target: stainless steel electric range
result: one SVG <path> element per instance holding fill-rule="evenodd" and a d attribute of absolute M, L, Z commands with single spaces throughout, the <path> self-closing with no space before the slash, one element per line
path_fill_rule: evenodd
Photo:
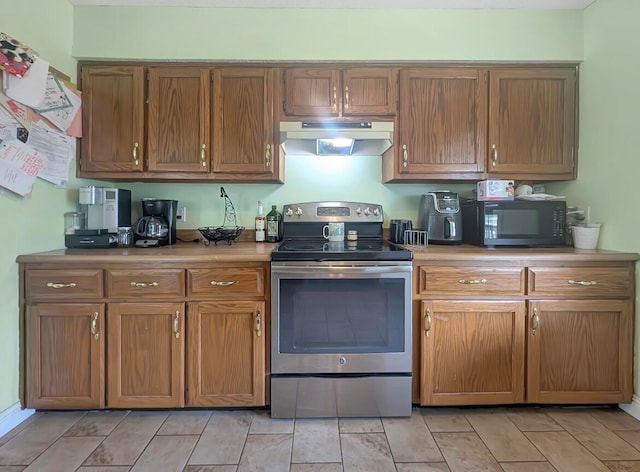
<path fill-rule="evenodd" d="M 271 254 L 271 334 L 271 416 L 276 417 L 367 417 L 410 416 L 412 379 L 411 290 L 412 253 L 383 241 L 382 230 L 384 219 L 382 206 L 375 204 L 351 202 L 315 202 L 285 205 L 283 209 L 283 241 Z M 328 241 L 323 236 L 323 227 L 331 222 L 344 223 L 344 241 Z"/>

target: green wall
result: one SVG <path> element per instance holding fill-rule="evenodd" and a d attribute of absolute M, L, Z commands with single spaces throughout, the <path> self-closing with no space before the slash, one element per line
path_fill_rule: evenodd
<path fill-rule="evenodd" d="M 37 179 L 31 199 L 25 199 L 0 188 L 0 211 L 3 229 L 0 233 L 0 340 L 0 414 L 18 400 L 18 354 L 19 350 L 18 331 L 18 267 L 15 261 L 17 255 L 61 247 L 63 243 L 63 213 L 72 208 L 70 190 L 56 188 L 47 182 Z M 73 25 L 73 14 L 71 5 L 65 0 L 23 0 L 19 2 L 12 2 L 10 15 L 4 13 L 0 25 L 0 31 L 14 36 L 34 49 L 55 68 L 75 78 L 76 62 L 71 56 Z M 73 180 L 69 185 L 78 187 Z"/>
<path fill-rule="evenodd" d="M 36 49 L 56 67 L 75 76 L 75 59 L 260 60 L 304 60 L 457 61 L 476 60 L 499 61 L 580 61 L 584 58 L 583 11 L 383 10 L 333 10 L 233 9 L 70 6 L 66 0 L 23 0 L 14 4 L 11 24 L 0 29 L 16 36 Z M 258 198 L 267 206 L 302 200 L 343 199 L 381 202 L 386 210 L 386 218 L 416 218 L 420 194 L 435 188 L 450 188 L 462 192 L 469 191 L 470 185 L 456 185 L 380 184 L 381 157 L 319 160 L 311 157 L 286 156 L 286 184 L 224 185 L 236 206 L 240 224 L 251 225 Z M 66 189 L 57 189 L 43 181 L 37 181 L 32 200 L 25 200 L 5 192 L 0 193 L 0 208 L 16 226 L 1 235 L 3 268 L 0 295 L 5 302 L 0 313 L 0 360 L 0 412 L 17 401 L 18 315 L 17 270 L 15 256 L 63 246 L 62 225 L 64 212 L 74 208 L 80 181 L 73 179 Z M 186 228 L 222 223 L 223 205 L 219 195 L 219 184 L 172 184 L 130 183 L 121 186 L 132 189 L 134 202 L 143 197 L 176 198 L 188 207 Z M 633 3 L 613 0 L 597 0 L 605 4 Z M 608 229 L 610 220 L 602 218 Z"/>
<path fill-rule="evenodd" d="M 640 206 L 640 194 L 638 182 L 640 175 L 640 161 L 638 153 L 640 90 L 638 79 L 640 75 L 640 53 L 638 47 L 638 23 L 640 19 L 640 3 L 636 0 L 598 0 L 584 13 L 584 62 L 581 68 L 580 93 L 580 132 L 579 175 L 577 181 L 553 184 L 554 193 L 565 195 L 572 201 L 588 203 L 591 208 L 591 219 L 602 223 L 599 246 L 606 249 L 640 252 L 640 218 L 637 211 Z M 636 358 L 634 383 L 636 395 L 640 392 L 640 368 Z M 636 335 L 636 354 L 640 346 L 640 339 Z M 636 281 L 640 280 L 640 272 L 636 269 Z M 640 288 L 637 283 L 636 295 L 640 297 Z M 636 326 L 640 322 L 636 314 Z"/>

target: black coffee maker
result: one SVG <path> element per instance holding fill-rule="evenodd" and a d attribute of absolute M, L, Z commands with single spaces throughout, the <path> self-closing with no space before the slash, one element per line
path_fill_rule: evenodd
<path fill-rule="evenodd" d="M 135 245 L 138 247 L 153 247 L 176 244 L 176 222 L 178 201 L 174 200 L 144 199 L 141 201 L 142 207 L 142 216 L 136 223 L 133 229 L 136 236 L 136 241 Z"/>

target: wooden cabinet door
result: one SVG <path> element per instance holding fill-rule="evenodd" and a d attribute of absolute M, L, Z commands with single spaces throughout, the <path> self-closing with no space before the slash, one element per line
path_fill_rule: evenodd
<path fill-rule="evenodd" d="M 565 68 L 514 68 L 492 69 L 490 73 L 489 108 L 489 157 L 486 171 L 492 174 L 505 174 L 522 178 L 527 176 L 548 175 L 558 179 L 573 177 L 576 113 L 575 93 L 576 85 L 576 70 L 573 66 Z"/>
<path fill-rule="evenodd" d="M 153 172 L 190 172 L 208 173 L 210 169 L 209 120 L 209 100 L 210 90 L 209 73 L 208 69 L 181 67 L 151 67 L 148 72 L 148 161 L 147 170 Z"/>
<path fill-rule="evenodd" d="M 184 406 L 184 303 L 109 303 L 108 308 L 108 344 L 107 367 L 108 380 L 107 405 L 114 408 L 168 408 Z"/>
<path fill-rule="evenodd" d="M 337 117 L 341 112 L 341 99 L 340 70 L 327 68 L 291 68 L 284 71 L 284 111 L 287 116 L 314 116 Z"/>
<path fill-rule="evenodd" d="M 26 380 L 27 389 L 26 408 L 60 409 L 69 408 L 105 408 L 105 383 L 104 368 L 105 334 L 104 305 L 88 303 L 65 304 L 61 303 L 44 303 L 27 306 L 26 319 L 26 363 L 27 367 Z"/>
<path fill-rule="evenodd" d="M 81 72 L 83 136 L 81 142 L 81 154 L 79 160 L 79 177 L 85 177 L 85 173 L 110 173 L 139 172 L 143 171 L 144 147 L 144 68 L 140 66 L 83 66 Z"/>
<path fill-rule="evenodd" d="M 213 172 L 221 177 L 232 177 L 228 174 L 240 174 L 239 178 L 246 178 L 246 174 L 253 174 L 257 177 L 261 174 L 265 177 L 272 177 L 278 166 L 278 156 L 279 142 L 274 129 L 273 114 L 274 70 L 265 68 L 221 68 L 213 72 L 213 89 L 212 106 L 213 114 L 211 134 L 213 138 Z"/>
<path fill-rule="evenodd" d="M 632 398 L 633 322 L 633 303 L 626 300 L 541 300 L 530 302 L 528 316 L 527 401 L 533 403 L 630 403 Z"/>
<path fill-rule="evenodd" d="M 261 406 L 265 404 L 265 328 L 267 324 L 265 317 L 265 303 L 260 301 L 220 301 L 218 302 L 188 303 L 188 348 L 187 355 L 188 385 L 187 406 Z"/>
<path fill-rule="evenodd" d="M 432 179 L 443 178 L 472 178 L 484 171 L 486 140 L 487 70 L 467 68 L 422 68 L 400 70 L 400 93 L 399 140 L 396 146 L 396 172 L 400 174 L 424 174 L 424 178 Z"/>
<path fill-rule="evenodd" d="M 439 300 L 421 302 L 421 405 L 468 405 L 522 403 L 524 399 L 524 359 L 525 301 L 452 301 Z"/>
<path fill-rule="evenodd" d="M 343 70 L 342 75 L 343 82 L 342 86 L 343 116 L 356 116 L 395 115 L 397 110 L 398 92 L 398 70 L 390 67 L 378 67 L 366 68 L 350 68 Z"/>

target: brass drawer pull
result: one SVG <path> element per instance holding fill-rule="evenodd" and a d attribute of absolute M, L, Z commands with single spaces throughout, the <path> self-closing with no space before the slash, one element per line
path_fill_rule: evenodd
<path fill-rule="evenodd" d="M 159 283 L 157 282 L 153 282 L 149 283 L 145 282 L 130 282 L 130 286 L 135 287 L 147 288 L 148 287 L 155 287 L 159 286 Z"/>
<path fill-rule="evenodd" d="M 597 283 L 596 281 L 579 281 L 569 280 L 566 282 L 570 285 L 593 286 L 598 284 Z"/>
<path fill-rule="evenodd" d="M 257 310 L 256 316 L 255 327 L 256 334 L 259 338 L 261 335 L 261 311 L 259 310 Z"/>
<path fill-rule="evenodd" d="M 430 309 L 426 309 L 425 320 L 425 336 L 429 336 L 432 325 L 432 321 L 430 313 Z"/>
<path fill-rule="evenodd" d="M 533 308 L 533 316 L 532 323 L 533 321 L 532 328 L 532 335 L 536 336 L 537 332 L 537 331 L 540 326 L 540 319 L 537 312 L 537 308 Z"/>
<path fill-rule="evenodd" d="M 99 314 L 98 312 L 94 312 L 92 319 L 91 326 L 91 332 L 95 339 L 98 340 L 99 338 L 99 333 L 97 327 L 97 325 Z"/>
<path fill-rule="evenodd" d="M 60 289 L 63 288 L 73 288 L 77 286 L 77 284 L 72 282 L 70 283 L 56 283 L 50 282 L 46 284 L 48 288 Z"/>
<path fill-rule="evenodd" d="M 240 283 L 239 282 L 238 280 L 230 281 L 217 281 L 213 280 L 209 283 L 213 286 L 222 286 L 222 287 L 226 286 L 230 286 L 236 284 Z"/>
<path fill-rule="evenodd" d="M 132 154 L 134 163 L 137 166 L 139 164 L 138 153 L 139 143 L 137 142 L 135 142 Z"/>
<path fill-rule="evenodd" d="M 180 320 L 179 315 L 180 317 L 179 311 L 176 311 L 174 316 L 173 325 L 173 331 L 177 340 L 180 336 L 180 333 L 179 328 Z"/>
<path fill-rule="evenodd" d="M 482 284 L 482 285 L 487 283 L 487 280 L 485 279 L 472 279 L 474 280 L 459 279 L 458 282 L 460 284 L 467 284 L 469 285 Z"/>

